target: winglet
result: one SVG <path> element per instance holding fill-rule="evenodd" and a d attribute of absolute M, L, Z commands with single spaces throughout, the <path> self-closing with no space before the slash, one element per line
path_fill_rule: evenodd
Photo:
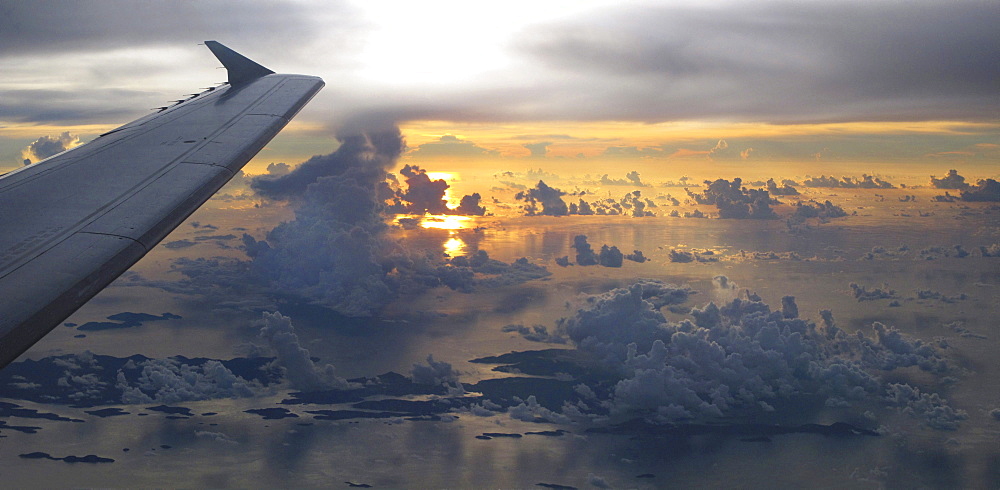
<path fill-rule="evenodd" d="M 222 44 L 215 41 L 205 41 L 205 44 L 228 70 L 228 80 L 231 85 L 238 85 L 246 83 L 275 72 L 255 62 L 236 52 Z"/>

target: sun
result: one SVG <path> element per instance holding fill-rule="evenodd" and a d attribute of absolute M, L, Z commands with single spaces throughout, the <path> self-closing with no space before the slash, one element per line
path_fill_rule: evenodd
<path fill-rule="evenodd" d="M 420 224 L 421 227 L 427 229 L 438 229 L 451 231 L 471 228 L 472 222 L 472 218 L 467 216 L 449 215 L 425 215 Z"/>

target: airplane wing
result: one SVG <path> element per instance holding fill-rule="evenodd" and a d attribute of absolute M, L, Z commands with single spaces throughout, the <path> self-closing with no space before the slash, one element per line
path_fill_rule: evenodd
<path fill-rule="evenodd" d="M 277 74 L 213 40 L 205 43 L 228 70 L 229 82 L 108 132 L 90 142 L 34 164 L 0 176 L 0 368 L 6 366 L 145 255 L 237 173 L 325 84 L 319 77 Z"/>

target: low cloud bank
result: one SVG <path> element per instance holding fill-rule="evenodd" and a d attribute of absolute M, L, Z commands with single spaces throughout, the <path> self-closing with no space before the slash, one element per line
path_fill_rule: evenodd
<path fill-rule="evenodd" d="M 802 182 L 802 186 L 821 188 L 851 188 L 874 189 L 891 189 L 896 187 L 893 184 L 872 175 L 862 174 L 861 178 L 851 177 L 844 176 L 839 179 L 832 176 L 828 177 L 824 175 L 817 177 L 808 178 Z"/>
<path fill-rule="evenodd" d="M 526 216 L 557 216 L 580 215 L 625 215 L 635 217 L 656 217 L 655 213 L 649 210 L 658 207 L 655 202 L 647 198 L 643 198 L 640 190 L 635 190 L 627 193 L 620 199 L 611 198 L 599 199 L 595 201 L 587 201 L 582 198 L 575 202 L 566 203 L 562 196 L 583 195 L 587 192 L 568 193 L 548 185 L 540 179 L 535 187 L 523 190 L 515 195 L 515 199 L 527 202 L 523 207 Z M 609 185 L 629 185 L 622 182 Z M 643 184 L 634 184 L 638 187 L 646 186 Z"/>
<path fill-rule="evenodd" d="M 960 197 L 953 196 L 946 192 L 943 196 L 935 196 L 935 200 L 941 202 L 952 202 L 959 199 L 969 202 L 1000 202 L 1000 182 L 993 179 L 987 179 L 979 180 L 974 186 L 967 183 L 965 177 L 959 175 L 957 170 L 951 169 L 945 177 L 938 179 L 931 175 L 930 182 L 932 187 L 939 189 L 960 190 Z"/>

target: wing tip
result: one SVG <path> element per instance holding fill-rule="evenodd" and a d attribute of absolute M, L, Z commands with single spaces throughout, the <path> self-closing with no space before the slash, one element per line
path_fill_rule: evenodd
<path fill-rule="evenodd" d="M 253 61 L 219 42 L 212 40 L 204 41 L 204 43 L 224 66 L 227 70 L 230 85 L 237 85 L 244 84 L 275 72 Z"/>

